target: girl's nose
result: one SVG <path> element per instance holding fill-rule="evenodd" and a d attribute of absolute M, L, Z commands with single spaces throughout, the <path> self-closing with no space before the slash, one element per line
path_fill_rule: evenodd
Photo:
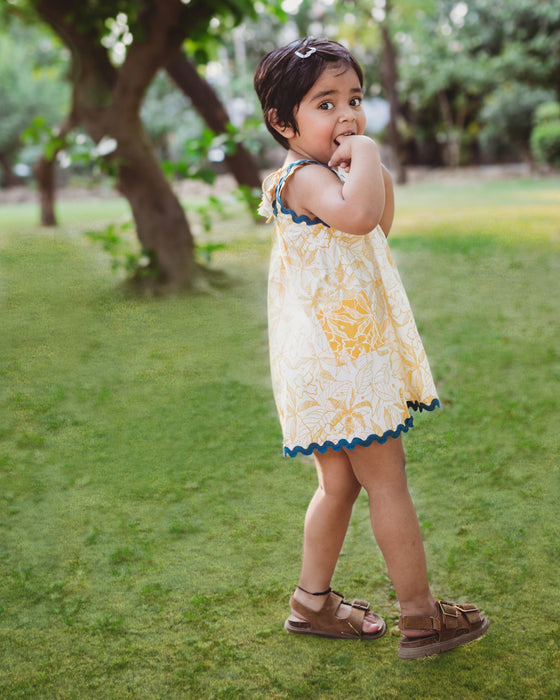
<path fill-rule="evenodd" d="M 351 121 L 354 119 L 354 115 L 350 107 L 346 106 L 341 109 L 341 111 L 339 115 L 338 121 L 342 122 L 347 121 Z"/>

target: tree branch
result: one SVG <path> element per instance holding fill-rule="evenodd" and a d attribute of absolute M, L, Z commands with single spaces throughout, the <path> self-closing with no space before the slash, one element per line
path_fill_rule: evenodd
<path fill-rule="evenodd" d="M 177 50 L 167 64 L 166 69 L 169 75 L 182 92 L 191 100 L 194 107 L 212 131 L 218 134 L 228 132 L 229 116 L 219 97 L 209 83 L 200 76 L 195 66 L 185 55 L 182 50 Z M 246 149 L 242 143 L 238 143 L 234 153 L 225 155 L 226 163 L 239 184 L 260 190 L 261 184 L 261 179 L 258 167 L 251 153 Z"/>

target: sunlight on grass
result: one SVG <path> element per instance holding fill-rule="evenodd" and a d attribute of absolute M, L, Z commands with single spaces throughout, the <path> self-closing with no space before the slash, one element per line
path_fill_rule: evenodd
<path fill-rule="evenodd" d="M 529 239 L 555 243 L 560 242 L 560 185 L 556 179 L 525 181 L 511 180 L 464 184 L 453 182 L 446 186 L 421 184 L 397 189 L 396 198 L 397 212 L 394 226 L 397 234 L 409 236 L 419 232 L 427 232 L 433 237 L 451 237 L 479 235 L 499 238 L 504 240 L 525 242 Z"/>
<path fill-rule="evenodd" d="M 409 479 L 424 535 L 434 594 L 476 600 L 492 620 L 490 634 L 478 643 L 435 659 L 411 663 L 397 661 L 394 627 L 398 613 L 383 561 L 372 540 L 365 496 L 359 498 L 333 585 L 351 597 L 366 597 L 394 631 L 375 643 L 340 643 L 318 638 L 296 639 L 282 631 L 288 598 L 298 576 L 303 516 L 316 482 L 311 461 L 282 459 L 280 432 L 269 383 L 266 325 L 266 264 L 270 231 L 239 210 L 230 222 L 217 218 L 214 235 L 229 244 L 212 257 L 212 265 L 229 273 L 229 287 L 207 295 L 140 300 L 124 295 L 104 256 L 79 233 L 119 210 L 97 203 L 65 213 L 64 225 L 53 231 L 33 229 L 33 207 L 0 209 L 0 402 L 0 629 L 1 697 L 206 698 L 372 698 L 542 698 L 560 694 L 558 566 L 560 562 L 558 440 L 560 357 L 558 332 L 560 251 L 557 180 L 513 181 L 453 186 L 419 184 L 397 190 L 399 209 L 391 241 L 429 355 L 443 403 L 442 411 L 415 418 L 416 428 L 406 438 Z"/>

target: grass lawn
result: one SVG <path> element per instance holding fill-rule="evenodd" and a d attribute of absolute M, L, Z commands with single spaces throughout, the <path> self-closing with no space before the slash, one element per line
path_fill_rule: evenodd
<path fill-rule="evenodd" d="M 218 221 L 213 236 L 229 245 L 213 254 L 212 265 L 229 273 L 229 288 L 189 297 L 135 299 L 124 295 L 105 258 L 81 233 L 107 218 L 106 204 L 60 207 L 62 226 L 54 230 L 35 229 L 33 207 L 21 204 L 0 209 L 0 698 L 430 698 L 543 698 L 560 696 L 560 497 L 558 420 L 560 416 L 560 181 L 548 179 L 410 185 L 397 191 L 397 218 L 390 240 L 416 315 L 443 402 L 443 410 L 415 417 L 416 428 L 405 437 L 410 485 L 424 532 L 434 594 L 479 603 L 491 620 L 490 634 L 474 644 L 429 660 L 398 661 L 397 606 L 383 562 L 371 536 L 365 495 L 359 497 L 334 583 L 349 597 L 368 598 L 387 621 L 391 632 L 379 641 L 364 643 L 293 637 L 283 631 L 289 596 L 298 577 L 304 512 L 316 485 L 310 459 L 285 459 L 268 377 L 265 297 L 269 231 L 236 209 L 229 222 Z M 120 217 L 126 209 L 113 200 L 109 213 Z"/>

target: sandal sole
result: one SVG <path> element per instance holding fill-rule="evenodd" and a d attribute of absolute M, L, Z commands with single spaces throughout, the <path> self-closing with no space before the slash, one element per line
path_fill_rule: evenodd
<path fill-rule="evenodd" d="M 404 647 L 402 641 L 398 653 L 398 657 L 405 660 L 420 658 L 435 655 L 458 647 L 476 640 L 485 635 L 488 630 L 489 624 L 488 620 L 484 616 L 481 626 L 471 632 L 459 636 L 442 642 L 435 642 L 431 644 L 426 644 L 422 646 L 408 646 L 408 643 Z"/>
<path fill-rule="evenodd" d="M 352 634 L 347 635 L 322 632 L 319 630 L 315 630 L 311 627 L 305 628 L 293 626 L 288 617 L 284 624 L 284 629 L 293 634 L 316 636 L 333 639 L 350 640 L 356 640 L 369 641 L 381 638 L 386 632 L 386 627 L 385 622 L 378 632 L 370 634 L 364 634 L 360 635 Z"/>

